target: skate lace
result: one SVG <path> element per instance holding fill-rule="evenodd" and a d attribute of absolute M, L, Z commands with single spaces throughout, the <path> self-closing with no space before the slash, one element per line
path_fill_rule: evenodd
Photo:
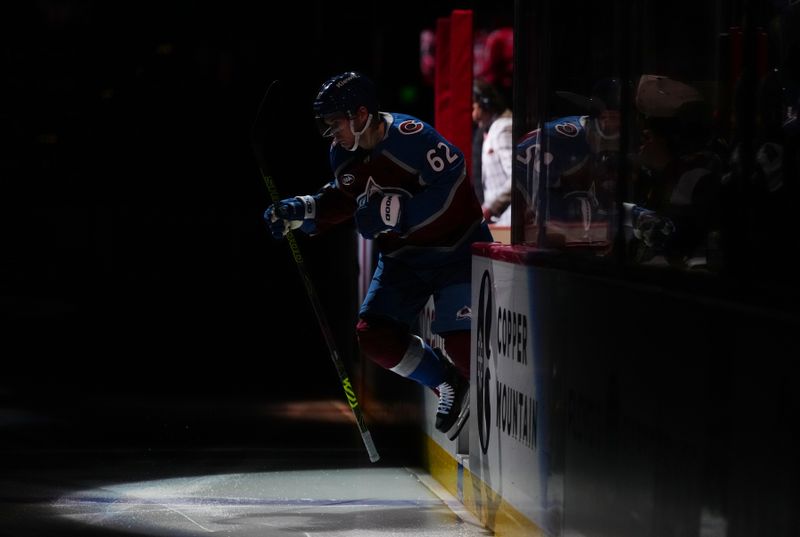
<path fill-rule="evenodd" d="M 437 413 L 448 414 L 453 405 L 455 397 L 455 391 L 449 382 L 444 382 L 438 386 L 439 396 L 439 400 L 437 409 Z"/>

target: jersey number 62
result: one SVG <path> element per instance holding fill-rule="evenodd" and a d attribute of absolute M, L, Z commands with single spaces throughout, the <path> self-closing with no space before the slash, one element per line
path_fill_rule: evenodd
<path fill-rule="evenodd" d="M 453 153 L 450 147 L 443 142 L 439 142 L 436 148 L 429 150 L 426 155 L 428 161 L 432 169 L 436 172 L 442 171 L 445 167 L 445 160 L 449 163 L 453 163 L 458 159 L 458 155 Z M 443 150 L 444 155 L 444 159 L 436 153 L 438 149 Z"/>

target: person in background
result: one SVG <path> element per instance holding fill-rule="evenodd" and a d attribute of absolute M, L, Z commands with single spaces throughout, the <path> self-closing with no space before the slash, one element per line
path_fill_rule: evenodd
<path fill-rule="evenodd" d="M 512 25 L 500 25 L 489 32 L 483 46 L 483 52 L 475 68 L 475 75 L 476 79 L 482 80 L 494 87 L 504 98 L 509 105 L 511 104 L 511 96 L 514 66 L 513 58 L 514 38 Z"/>
<path fill-rule="evenodd" d="M 484 218 L 491 223 L 506 226 L 511 226 L 512 156 L 513 149 L 512 138 L 512 114 L 501 95 L 493 85 L 481 80 L 476 80 L 473 87 L 473 96 L 472 119 L 483 138 L 480 148 L 480 180 L 482 187 L 482 206 Z"/>
<path fill-rule="evenodd" d="M 380 111 L 374 82 L 359 72 L 349 71 L 330 78 L 321 87 L 312 105 L 322 136 L 332 139 L 329 152 L 332 177 L 317 193 L 287 198 L 267 208 L 263 217 L 274 238 L 282 238 L 291 228 L 315 236 L 335 226 L 355 221 L 359 234 L 374 243 L 379 256 L 371 283 L 360 309 L 356 332 L 362 353 L 386 369 L 435 390 L 439 398 L 435 427 L 454 440 L 469 416 L 469 380 L 471 313 L 471 243 L 493 241 L 466 172 L 465 160 L 460 150 L 424 121 L 406 114 Z M 411 330 L 432 295 L 436 314 L 431 330 L 443 338 L 445 349 L 432 348 Z"/>
<path fill-rule="evenodd" d="M 625 225 L 632 229 L 631 251 L 635 263 L 666 264 L 680 268 L 709 268 L 709 246 L 713 247 L 714 234 L 719 228 L 719 208 L 721 165 L 719 157 L 708 148 L 711 138 L 711 112 L 709 106 L 697 89 L 685 83 L 661 75 L 641 75 L 635 93 L 635 105 L 639 116 L 640 148 L 635 158 L 633 190 L 633 201 L 625 204 Z"/>
<path fill-rule="evenodd" d="M 514 163 L 524 180 L 520 188 L 527 204 L 524 222 L 527 228 L 538 226 L 536 242 L 547 247 L 589 247 L 600 252 L 606 252 L 610 248 L 613 229 L 610 224 L 615 201 L 616 180 L 618 172 L 620 125 L 620 81 L 614 78 L 604 78 L 594 83 L 589 97 L 566 91 L 557 91 L 556 95 L 572 104 L 580 115 L 562 116 L 544 123 L 543 127 L 529 132 L 517 143 Z"/>

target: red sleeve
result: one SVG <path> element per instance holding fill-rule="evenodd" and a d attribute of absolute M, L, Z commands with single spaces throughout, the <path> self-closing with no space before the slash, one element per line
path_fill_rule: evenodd
<path fill-rule="evenodd" d="M 347 221 L 352 218 L 356 209 L 356 200 L 335 186 L 335 183 L 331 182 L 322 189 L 316 196 L 317 213 L 316 222 L 317 233 L 322 233 L 327 230 L 336 225 Z"/>

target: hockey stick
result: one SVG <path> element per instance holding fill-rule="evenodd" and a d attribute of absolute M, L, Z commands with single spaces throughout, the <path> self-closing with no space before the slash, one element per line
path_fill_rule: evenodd
<path fill-rule="evenodd" d="M 301 254 L 296 238 L 290 229 L 285 236 L 316 316 L 347 399 L 349 405 L 355 418 L 371 462 L 377 462 L 380 457 L 366 425 L 362 411 L 344 365 L 339 355 L 331 329 Z M 260 129 L 266 128 L 270 112 L 276 110 L 276 95 L 280 87 L 280 82 L 276 79 L 269 86 L 259 106 L 251 132 L 251 141 L 257 162 L 270 197 L 273 203 L 279 202 L 281 198 L 274 181 L 269 172 L 268 160 L 263 147 L 264 141 L 259 135 Z"/>

